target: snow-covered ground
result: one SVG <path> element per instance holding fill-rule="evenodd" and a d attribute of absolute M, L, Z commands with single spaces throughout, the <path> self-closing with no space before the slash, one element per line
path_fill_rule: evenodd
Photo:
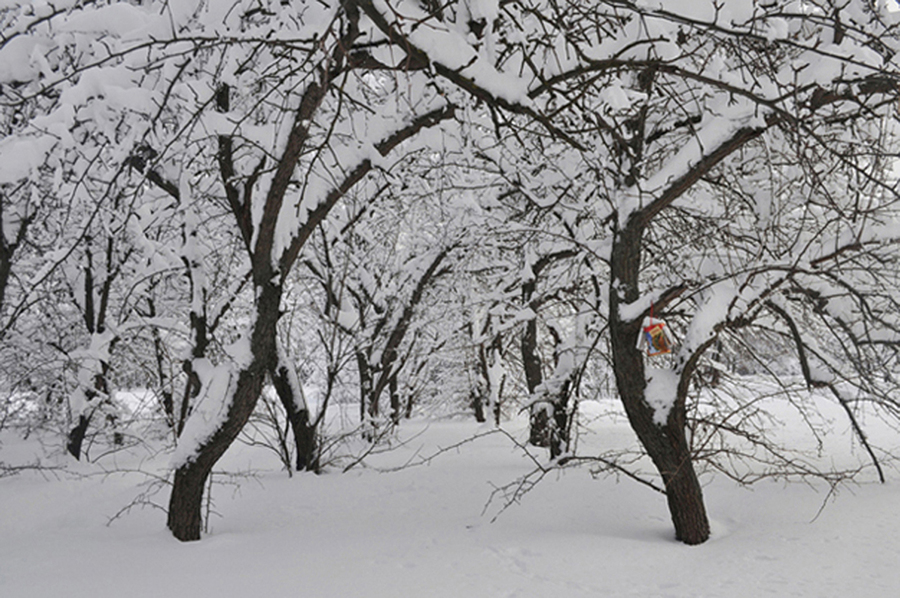
<path fill-rule="evenodd" d="M 26 472 L 0 480 L 0 596 L 5 598 L 282 597 L 350 598 L 441 597 L 455 598 L 546 597 L 683 597 L 838 596 L 895 597 L 900 595 L 900 485 L 895 471 L 886 485 L 868 483 L 847 487 L 829 498 L 828 487 L 768 481 L 746 490 L 721 477 L 706 480 L 705 495 L 713 523 L 713 538 L 699 548 L 675 543 L 663 496 L 635 482 L 607 477 L 594 480 L 585 467 L 551 475 L 491 523 L 499 504 L 486 505 L 493 488 L 532 470 L 533 462 L 504 435 L 491 433 L 421 465 L 390 472 L 384 471 L 489 429 L 470 421 L 414 422 L 405 422 L 400 436 L 409 441 L 392 452 L 377 455 L 347 473 L 303 474 L 289 478 L 266 450 L 234 446 L 219 467 L 251 476 L 224 477 L 214 488 L 210 533 L 199 543 L 180 544 L 165 531 L 165 513 L 151 507 L 131 510 L 108 525 L 109 519 L 151 486 L 145 473 L 163 471 L 167 457 L 120 453 L 93 464 L 67 464 L 67 471 Z M 4 435 L 0 459 L 8 465 L 30 462 L 35 444 Z M 622 423 L 597 432 L 628 436 Z M 521 438 L 524 421 L 506 427 Z M 164 488 L 152 500 L 163 505 L 168 493 Z"/>

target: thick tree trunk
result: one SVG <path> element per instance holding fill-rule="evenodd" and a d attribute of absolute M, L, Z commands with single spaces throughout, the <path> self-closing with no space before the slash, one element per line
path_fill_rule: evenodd
<path fill-rule="evenodd" d="M 571 386 L 571 382 L 567 379 L 561 386 L 558 393 L 552 400 L 553 410 L 553 415 L 551 424 L 549 444 L 551 458 L 554 459 L 562 455 L 569 447 L 569 429 L 570 425 L 569 400 L 569 393 Z"/>
<path fill-rule="evenodd" d="M 308 410 L 300 410 L 291 422 L 295 440 L 296 458 L 296 471 L 304 471 L 320 472 L 321 464 L 316 426 L 310 419 Z"/>
<path fill-rule="evenodd" d="M 638 279 L 643 226 L 632 217 L 624 230 L 617 231 L 614 238 L 611 258 L 610 317 L 609 321 L 616 383 L 631 425 L 662 477 L 665 485 L 669 509 L 675 528 L 677 539 L 687 544 L 700 544 L 708 539 L 710 531 L 701 488 L 693 467 L 690 451 L 684 431 L 685 411 L 682 392 L 672 408 L 664 425 L 660 426 L 654 420 L 654 410 L 645 399 L 646 383 L 643 357 L 636 345 L 642 319 L 628 320 L 621 318 L 620 306 L 636 301 L 639 297 Z"/>
<path fill-rule="evenodd" d="M 76 460 L 80 460 L 83 443 L 86 437 L 87 430 L 93 417 L 96 406 L 90 410 L 79 414 L 78 422 L 69 432 L 67 436 L 67 450 Z M 109 367 L 108 363 L 104 362 L 101 365 L 101 371 L 94 376 L 94 389 L 85 390 L 85 401 L 89 406 L 96 398 L 109 395 L 109 389 L 107 378 Z M 115 342 L 110 344 L 110 351 Z"/>
<path fill-rule="evenodd" d="M 24 240 L 29 227 L 35 219 L 35 215 L 33 214 L 19 222 L 18 227 L 15 233 L 15 240 L 9 243 L 7 234 L 0 234 L 0 308 L 4 306 L 6 291 L 9 281 L 13 263 L 13 256 L 18 248 Z M 4 221 L 6 207 L 2 203 L 7 199 L 0 195 L 0 231 L 7 230 L 8 222 Z"/>
<path fill-rule="evenodd" d="M 481 423 L 487 422 L 483 405 L 484 405 L 482 394 L 479 389 L 475 389 L 471 394 L 471 402 L 474 412 L 476 422 Z"/>
<path fill-rule="evenodd" d="M 266 282 L 258 289 L 255 322 L 250 335 L 250 345 L 251 355 L 249 364 L 238 373 L 235 390 L 225 420 L 209 439 L 201 444 L 194 459 L 176 468 L 168 513 L 168 527 L 176 538 L 183 541 L 199 540 L 202 527 L 202 500 L 203 490 L 212 468 L 238 435 L 250 417 L 258 400 L 267 374 L 273 370 L 278 361 L 275 339 L 281 293 L 281 287 L 271 282 Z"/>
<path fill-rule="evenodd" d="M 537 325 L 534 319 L 527 323 L 522 339 L 521 349 L 527 387 L 534 402 L 530 409 L 529 443 L 534 446 L 549 448 L 551 459 L 562 455 L 568 444 L 567 436 L 569 424 L 568 402 L 569 382 L 563 383 L 557 392 L 552 394 L 538 390 L 543 382 L 541 361 L 537 351 Z M 542 393 L 541 400 L 535 400 L 539 396 L 535 393 Z"/>
<path fill-rule="evenodd" d="M 199 465 L 194 467 L 182 467 L 176 470 L 173 483 L 173 490 L 169 501 L 167 526 L 176 538 L 182 541 L 192 541 L 200 539 L 203 521 L 202 514 L 202 500 L 203 492 L 211 467 L 200 469 Z"/>

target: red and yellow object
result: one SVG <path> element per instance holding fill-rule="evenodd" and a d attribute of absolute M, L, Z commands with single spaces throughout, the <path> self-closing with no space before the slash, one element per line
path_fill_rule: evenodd
<path fill-rule="evenodd" d="M 663 321 L 650 318 L 649 324 L 643 327 L 644 339 L 646 343 L 647 351 L 648 356 L 670 353 L 672 349 L 672 343 L 665 329 L 665 324 Z"/>

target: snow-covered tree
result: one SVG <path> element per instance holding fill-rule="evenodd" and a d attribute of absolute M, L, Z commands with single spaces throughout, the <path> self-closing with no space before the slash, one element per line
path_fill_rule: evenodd
<path fill-rule="evenodd" d="M 384 34 L 403 39 L 410 59 L 426 57 L 439 78 L 478 95 L 491 112 L 498 132 L 510 132 L 501 152 L 490 158 L 505 171 L 527 177 L 540 155 L 548 155 L 571 185 L 543 185 L 552 192 L 535 198 L 548 203 L 563 198 L 570 188 L 589 192 L 595 219 L 605 224 L 609 267 L 607 308 L 613 365 L 618 390 L 633 428 L 663 479 L 678 539 L 690 544 L 706 541 L 709 528 L 686 427 L 688 390 L 703 356 L 718 338 L 756 322 L 778 327 L 797 344 L 808 385 L 828 385 L 843 406 L 848 392 L 892 410 L 891 384 L 886 389 L 870 371 L 886 347 L 897 343 L 894 246 L 897 238 L 896 197 L 886 161 L 895 144 L 898 79 L 895 29 L 897 17 L 884 3 L 868 2 L 574 2 L 483 2 L 434 9 L 429 20 L 404 3 L 392 3 L 390 15 L 379 11 L 380 3 L 359 3 Z M 671 362 L 650 368 L 636 343 L 650 314 L 678 316 L 679 344 Z M 821 327 L 802 328 L 795 323 L 810 312 L 822 320 L 845 355 L 837 360 L 826 349 L 815 349 L 817 368 L 807 358 Z M 465 61 L 444 51 L 463 12 L 480 26 L 470 34 Z M 515 79 L 500 91 L 485 82 L 490 63 Z"/>
<path fill-rule="evenodd" d="M 633 427 L 663 479 L 678 539 L 690 544 L 704 541 L 710 533 L 701 491 L 692 466 L 692 445 L 686 434 L 686 400 L 690 385 L 704 354 L 723 333 L 780 315 L 801 341 L 803 329 L 789 324 L 808 309 L 834 321 L 850 352 L 867 353 L 877 339 L 896 341 L 897 324 L 882 280 L 891 277 L 890 245 L 896 238 L 895 192 L 885 177 L 885 158 L 894 142 L 897 80 L 891 36 L 893 13 L 869 4 L 755 3 L 728 2 L 657 7 L 652 3 L 609 3 L 592 10 L 575 33 L 560 26 L 560 39 L 581 64 L 546 79 L 546 85 L 582 108 L 582 119 L 593 126 L 593 139 L 584 139 L 586 164 L 597 176 L 597 210 L 609 215 L 609 322 L 613 362 L 618 390 Z M 682 324 L 673 360 L 650 368 L 636 342 L 651 311 L 660 316 L 677 313 Z M 863 384 L 858 359 L 834 360 L 819 352 L 824 378 L 810 377 L 810 382 Z M 846 265 L 849 260 L 881 265 L 875 273 Z M 559 13 L 558 24 L 571 21 Z"/>

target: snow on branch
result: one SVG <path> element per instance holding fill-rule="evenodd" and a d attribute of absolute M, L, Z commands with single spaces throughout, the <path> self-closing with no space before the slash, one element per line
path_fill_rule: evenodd
<path fill-rule="evenodd" d="M 554 124 L 550 119 L 534 106 L 529 91 L 530 82 L 518 76 L 498 70 L 471 47 L 464 36 L 434 19 L 410 2 L 399 2 L 393 6 L 382 0 L 356 0 L 356 3 L 382 33 L 398 47 L 402 47 L 408 56 L 407 64 L 409 69 L 431 67 L 437 75 L 449 81 L 465 92 L 495 108 L 526 116 L 541 124 L 551 135 L 579 150 L 586 150 L 583 144 Z M 385 17 L 389 14 L 396 17 L 393 23 Z M 402 27 L 409 24 L 408 32 Z"/>
<path fill-rule="evenodd" d="M 662 291 L 649 293 L 641 297 L 632 303 L 620 304 L 619 309 L 619 317 L 624 322 L 632 322 L 641 320 L 648 315 L 652 309 L 658 311 L 665 309 L 668 305 L 686 291 L 688 287 L 686 284 L 681 284 Z"/>
<path fill-rule="evenodd" d="M 623 228 L 630 218 L 634 218 L 644 226 L 659 213 L 689 190 L 717 165 L 766 131 L 768 126 L 763 119 L 751 116 L 735 121 L 730 119 L 714 118 L 706 125 L 668 162 L 666 166 L 647 180 L 641 187 L 624 194 L 623 203 L 619 210 L 619 222 Z M 642 198 L 645 193 L 653 194 L 653 199 L 645 206 Z"/>
<path fill-rule="evenodd" d="M 175 449 L 170 460 L 170 468 L 175 470 L 197 459 L 201 449 L 220 430 L 228 419 L 237 386 L 239 372 L 248 365 L 252 357 L 250 349 L 250 340 L 246 334 L 232 345 L 226 348 L 228 358 L 216 366 L 207 358 L 192 359 L 191 366 L 200 380 L 201 388 L 196 401 L 180 435 Z"/>
<path fill-rule="evenodd" d="M 285 248 L 281 253 L 279 263 L 282 275 L 286 274 L 297 257 L 304 244 L 338 201 L 375 166 L 371 157 L 363 157 L 354 169 L 350 171 L 342 182 L 334 188 L 312 208 L 307 208 L 306 218 L 296 230 L 284 231 L 290 238 L 280 240 Z M 443 121 L 454 117 L 456 109 L 454 105 L 446 104 L 427 113 L 415 117 L 373 145 L 379 156 L 385 156 L 403 142 L 411 138 L 423 129 L 435 126 Z"/>

